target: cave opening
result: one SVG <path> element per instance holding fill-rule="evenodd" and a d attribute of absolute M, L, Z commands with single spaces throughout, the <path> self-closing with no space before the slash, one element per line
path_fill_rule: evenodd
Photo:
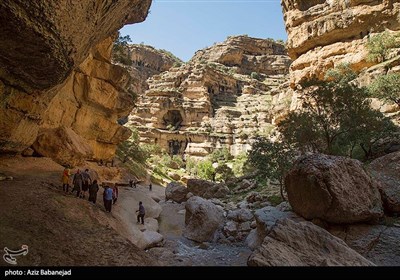
<path fill-rule="evenodd" d="M 173 131 L 179 130 L 183 121 L 182 115 L 181 114 L 179 110 L 170 110 L 162 117 L 164 128 L 168 130 Z"/>

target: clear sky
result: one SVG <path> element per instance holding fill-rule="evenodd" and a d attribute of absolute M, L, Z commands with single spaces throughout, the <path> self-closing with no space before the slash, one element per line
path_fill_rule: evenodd
<path fill-rule="evenodd" d="M 135 44 L 143 43 L 161 49 L 166 49 L 185 61 L 189 60 L 197 50 L 210 46 L 216 42 L 221 42 L 231 35 L 241 35 L 246 34 L 251 37 L 281 39 L 286 41 L 287 37 L 285 30 L 280 0 L 153 0 L 149 15 L 143 23 L 125 26 L 120 30 L 122 36 L 129 35 Z"/>

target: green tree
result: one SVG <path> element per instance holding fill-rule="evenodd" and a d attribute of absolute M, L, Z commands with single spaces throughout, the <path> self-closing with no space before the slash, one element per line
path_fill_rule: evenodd
<path fill-rule="evenodd" d="M 214 180 L 215 178 L 215 170 L 213 166 L 211 161 L 207 160 L 203 160 L 197 163 L 197 176 L 202 179 L 209 180 Z"/>
<path fill-rule="evenodd" d="M 396 103 L 400 108 L 400 73 L 391 73 L 389 74 L 380 76 L 371 83 L 368 88 L 370 95 L 386 101 Z"/>
<path fill-rule="evenodd" d="M 230 153 L 228 149 L 225 147 L 223 148 L 214 150 L 208 157 L 213 163 L 216 162 L 226 162 L 232 159 L 233 157 Z"/>
<path fill-rule="evenodd" d="M 234 174 L 232 170 L 229 166 L 224 163 L 220 164 L 215 168 L 215 172 L 216 176 L 215 177 L 216 181 L 221 181 L 221 180 L 225 182 L 229 179 L 234 177 Z"/>
<path fill-rule="evenodd" d="M 125 162 L 129 160 L 132 160 L 141 163 L 145 163 L 146 161 L 151 155 L 153 151 L 149 150 L 146 146 L 140 144 L 139 140 L 140 138 L 139 134 L 136 128 L 131 128 L 132 133 L 129 139 L 121 143 L 118 150 L 120 154 L 119 155 L 123 162 Z"/>
<path fill-rule="evenodd" d="M 390 53 L 392 49 L 400 47 L 400 41 L 398 37 L 393 35 L 386 31 L 385 32 L 372 36 L 368 41 L 366 45 L 367 49 L 369 53 L 367 59 L 368 61 L 375 62 L 382 62 L 388 59 Z"/>
<path fill-rule="evenodd" d="M 116 62 L 121 63 L 128 66 L 132 65 L 132 62 L 129 56 L 129 52 L 128 45 L 132 41 L 129 35 L 123 36 L 121 36 L 119 32 L 118 35 L 116 39 L 113 44 L 112 55 L 112 60 Z"/>
<path fill-rule="evenodd" d="M 249 164 L 256 168 L 259 172 L 259 176 L 273 180 L 278 181 L 280 188 L 281 196 L 285 201 L 284 192 L 284 179 L 287 173 L 290 169 L 292 167 L 295 156 L 294 150 L 287 142 L 280 138 L 278 141 L 274 142 L 268 139 L 262 137 L 258 137 L 253 144 L 252 148 L 249 152 L 248 156 L 248 160 Z"/>
<path fill-rule="evenodd" d="M 331 77 L 331 81 L 313 81 L 303 84 L 304 89 L 304 93 L 301 98 L 303 111 L 290 112 L 288 118 L 279 124 L 278 130 L 283 135 L 287 142 L 292 144 L 302 152 L 309 151 L 337 155 L 347 155 L 352 156 L 354 148 L 358 145 L 364 150 L 366 158 L 371 154 L 371 150 L 375 142 L 388 136 L 395 128 L 393 124 L 378 111 L 371 109 L 368 97 L 368 90 L 364 87 L 359 87 L 354 83 L 350 81 L 354 76 L 344 66 L 341 70 L 337 68 Z"/>

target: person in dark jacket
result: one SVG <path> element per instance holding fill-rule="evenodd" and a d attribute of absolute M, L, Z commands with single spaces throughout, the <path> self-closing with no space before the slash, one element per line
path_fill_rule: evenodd
<path fill-rule="evenodd" d="M 119 190 L 118 191 L 118 186 L 115 185 L 113 188 L 113 204 L 115 204 L 118 198 L 118 194 Z"/>
<path fill-rule="evenodd" d="M 145 210 L 143 205 L 141 201 L 139 203 L 139 209 L 135 211 L 138 212 L 137 219 L 137 223 L 141 223 L 139 222 L 141 221 L 142 226 L 144 223 Z"/>
<path fill-rule="evenodd" d="M 79 168 L 73 178 L 73 185 L 74 187 L 71 193 L 74 193 L 72 192 L 77 191 L 77 197 L 81 197 L 82 186 L 83 182 L 83 178 L 82 173 L 81 175 Z"/>
<path fill-rule="evenodd" d="M 105 186 L 104 193 L 103 191 L 103 196 L 104 204 L 106 212 L 111 212 L 112 206 L 112 195 L 113 193 L 112 188 L 108 187 L 110 186 Z"/>
<path fill-rule="evenodd" d="M 86 197 L 86 193 L 89 189 L 90 186 L 92 182 L 91 175 L 90 177 L 89 170 L 87 169 L 84 170 L 86 171 L 82 173 L 83 182 L 82 187 L 82 198 L 84 198 Z"/>
<path fill-rule="evenodd" d="M 99 187 L 97 181 L 98 180 L 94 180 L 90 187 L 89 188 L 89 198 L 88 200 L 94 204 L 96 203 L 97 197 L 97 192 L 99 191 Z"/>

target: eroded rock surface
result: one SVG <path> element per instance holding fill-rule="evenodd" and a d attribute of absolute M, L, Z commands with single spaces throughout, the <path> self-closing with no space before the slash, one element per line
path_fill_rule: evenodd
<path fill-rule="evenodd" d="M 299 159 L 285 178 L 285 184 L 290 204 L 295 212 L 307 219 L 319 218 L 328 222 L 335 223 L 352 223 L 373 220 L 382 216 L 383 212 L 381 197 L 379 192 L 377 183 L 363 168 L 361 162 L 350 158 L 330 156 L 321 154 L 313 154 Z"/>

